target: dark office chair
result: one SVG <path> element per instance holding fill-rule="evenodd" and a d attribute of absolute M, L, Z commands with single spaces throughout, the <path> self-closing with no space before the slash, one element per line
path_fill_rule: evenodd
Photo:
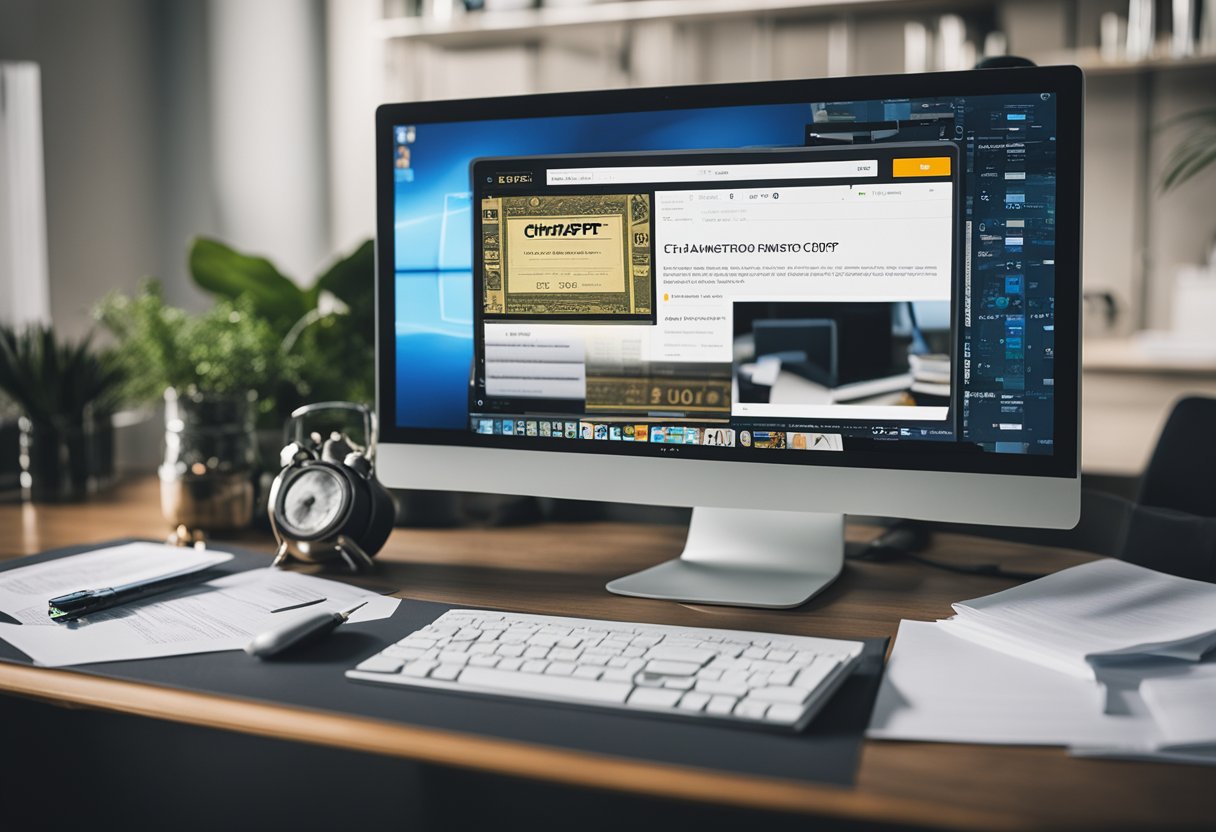
<path fill-rule="evenodd" d="M 1142 480 L 1138 497 L 1130 510 L 1124 544 L 1119 555 L 1124 560 L 1185 577 L 1216 582 L 1216 398 L 1187 397 L 1176 404 L 1164 428 Z"/>

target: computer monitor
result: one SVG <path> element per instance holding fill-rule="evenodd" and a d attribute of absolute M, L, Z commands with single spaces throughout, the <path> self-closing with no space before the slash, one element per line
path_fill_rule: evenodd
<path fill-rule="evenodd" d="M 1072 527 L 1079 515 L 1079 300 L 1083 75 L 1074 67 L 1048 67 L 931 74 L 629 90 L 387 105 L 377 111 L 379 476 L 388 486 L 519 494 L 695 507 L 682 557 L 607 585 L 620 594 L 766 607 L 795 607 L 832 582 L 842 567 L 844 513 L 1021 526 Z M 917 321 L 934 321 L 928 338 Z"/>

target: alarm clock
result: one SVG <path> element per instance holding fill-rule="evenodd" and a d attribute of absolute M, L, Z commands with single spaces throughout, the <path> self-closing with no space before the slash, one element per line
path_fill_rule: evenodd
<path fill-rule="evenodd" d="M 375 416 L 367 406 L 346 402 L 324 402 L 302 406 L 293 411 L 283 433 L 286 444 L 280 454 L 281 469 L 269 491 L 269 515 L 278 544 L 273 566 L 280 566 L 292 560 L 325 563 L 341 560 L 352 572 L 372 566 L 372 558 L 386 541 L 393 527 L 396 506 L 390 493 L 373 475 L 376 438 Z M 323 440 L 318 434 L 304 435 L 304 417 L 323 410 L 352 410 L 362 414 L 365 446 L 360 449 L 343 434 L 335 432 Z"/>

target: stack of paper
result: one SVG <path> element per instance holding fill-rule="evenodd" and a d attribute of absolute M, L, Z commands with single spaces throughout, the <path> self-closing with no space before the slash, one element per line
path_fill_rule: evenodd
<path fill-rule="evenodd" d="M 190 562 L 208 558 L 217 563 L 232 559 L 230 554 L 210 551 L 198 552 L 138 542 L 0 572 L 0 610 L 21 624 L 0 623 L 0 636 L 42 666 L 59 666 L 242 649 L 255 635 L 281 623 L 285 616 L 320 610 L 338 611 L 368 601 L 348 619 L 351 623 L 390 617 L 400 600 L 334 581 L 268 568 L 232 574 L 91 614 L 78 622 L 58 623 L 47 618 L 47 599 L 75 590 L 105 587 L 180 570 Z"/>
<path fill-rule="evenodd" d="M 954 605 L 957 617 L 938 623 L 902 621 L 868 733 L 874 738 L 1010 744 L 1066 745 L 1076 754 L 1216 763 L 1216 660 L 1202 661 L 1204 650 L 1216 643 L 1216 586 L 1169 576 L 1121 562 L 1101 560 L 990 596 Z"/>
<path fill-rule="evenodd" d="M 1161 656 L 1196 661 L 1216 645 L 1216 585 L 1169 575 L 1118 560 L 1104 559 L 1074 567 L 999 593 L 953 605 L 957 617 L 945 622 L 953 634 L 1036 663 L 1089 679 L 1095 679 L 1095 666 L 1136 657 Z"/>

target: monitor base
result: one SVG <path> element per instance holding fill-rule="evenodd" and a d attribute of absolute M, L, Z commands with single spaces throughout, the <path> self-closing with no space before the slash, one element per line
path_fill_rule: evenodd
<path fill-rule="evenodd" d="M 746 509 L 694 508 L 685 548 L 680 557 L 607 583 L 608 591 L 621 595 L 693 603 L 765 608 L 789 608 L 799 606 L 830 585 L 841 572 L 844 552 L 843 515 Z"/>

